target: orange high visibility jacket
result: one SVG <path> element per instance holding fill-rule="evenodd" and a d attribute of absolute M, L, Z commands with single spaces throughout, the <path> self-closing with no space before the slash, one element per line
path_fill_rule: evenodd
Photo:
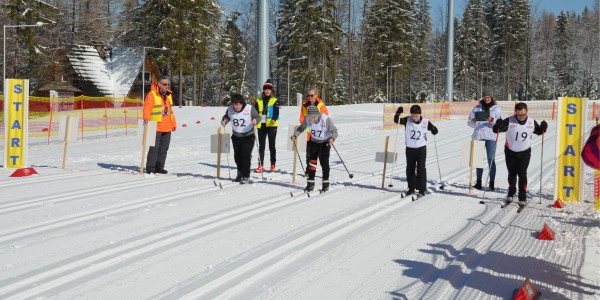
<path fill-rule="evenodd" d="M 164 100 L 162 95 L 160 94 L 158 84 L 151 85 L 151 91 L 146 94 L 143 110 L 143 120 L 157 121 L 157 131 L 162 132 L 171 132 L 176 126 L 176 120 L 173 112 L 172 105 L 173 103 L 171 90 L 168 92 Z"/>

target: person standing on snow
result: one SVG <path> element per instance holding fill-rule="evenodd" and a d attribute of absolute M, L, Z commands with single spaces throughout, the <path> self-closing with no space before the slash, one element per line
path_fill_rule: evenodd
<path fill-rule="evenodd" d="M 319 112 L 325 115 L 329 116 L 328 110 L 323 100 L 319 98 L 319 93 L 316 88 L 312 88 L 308 91 L 307 98 L 302 104 L 301 109 L 299 120 L 300 125 L 305 119 L 308 114 L 308 108 L 312 106 L 317 108 Z M 309 162 L 310 144 L 309 142 L 311 137 L 310 132 L 307 132 L 307 138 L 306 159 L 307 166 Z"/>
<path fill-rule="evenodd" d="M 310 139 L 307 145 L 307 153 L 309 148 L 310 149 L 306 172 L 308 174 L 307 185 L 304 191 L 309 192 L 313 190 L 315 185 L 315 176 L 318 159 L 322 169 L 322 187 L 321 191 L 324 192 L 329 189 L 329 178 L 330 168 L 329 164 L 330 150 L 331 146 L 338 137 L 338 132 L 330 117 L 319 111 L 316 106 L 309 106 L 307 109 L 307 115 L 299 127 L 295 131 L 291 139 L 295 143 L 297 138 L 306 128 L 310 128 Z"/>
<path fill-rule="evenodd" d="M 145 97 L 143 109 L 143 119 L 145 124 L 149 121 L 157 122 L 155 145 L 149 147 L 146 164 L 146 172 L 149 174 L 153 173 L 166 174 L 169 172 L 164 168 L 171 138 L 171 133 L 176 131 L 176 121 L 172 107 L 173 103 L 172 96 L 172 92 L 170 89 L 170 77 L 162 75 L 157 79 L 157 83 L 152 85 L 150 90 Z"/>
<path fill-rule="evenodd" d="M 277 132 L 279 113 L 279 102 L 277 98 L 273 97 L 273 85 L 269 79 L 264 83 L 263 88 L 262 97 L 257 99 L 253 107 L 257 110 L 261 120 L 257 125 L 258 130 L 259 150 L 259 164 L 255 172 L 261 173 L 264 172 L 264 164 L 265 144 L 267 136 L 269 141 L 270 161 L 270 171 L 274 173 L 276 164 L 276 144 L 275 146 Z"/>
<path fill-rule="evenodd" d="M 515 115 L 503 120 L 499 118 L 493 128 L 494 132 L 506 132 L 505 157 L 506 164 L 508 171 L 508 182 L 509 186 L 506 201 L 509 205 L 513 200 L 516 192 L 517 175 L 518 177 L 518 192 L 519 206 L 524 207 L 526 204 L 527 169 L 530 161 L 532 134 L 541 135 L 546 132 L 548 125 L 545 120 L 538 124 L 535 120 L 527 115 L 528 111 L 527 105 L 521 101 L 515 105 Z"/>
<path fill-rule="evenodd" d="M 421 116 L 422 112 L 420 105 L 412 105 L 410 109 L 411 116 L 400 118 L 400 115 L 403 111 L 403 106 L 398 108 L 394 117 L 394 122 L 405 126 L 406 159 L 407 163 L 406 172 L 408 187 L 407 196 L 415 193 L 416 188 L 419 192 L 419 197 L 425 196 L 426 187 L 426 155 L 427 131 L 430 131 L 434 135 L 438 134 L 438 129 L 428 119 Z"/>
<path fill-rule="evenodd" d="M 223 126 L 230 122 L 232 123 L 232 134 L 231 138 L 234 151 L 234 158 L 237 168 L 237 175 L 234 181 L 244 184 L 249 183 L 252 152 L 255 142 L 254 127 L 260 120 L 258 113 L 253 106 L 245 103 L 242 95 L 238 94 L 233 94 L 231 98 L 232 103 L 227 109 L 225 114 L 222 119 L 221 124 Z"/>
<path fill-rule="evenodd" d="M 491 130 L 497 120 L 501 118 L 501 108 L 496 103 L 488 89 L 484 89 L 482 95 L 479 105 L 474 107 L 468 118 L 467 123 L 469 127 L 474 128 L 472 136 L 472 140 L 485 141 L 485 146 L 489 171 L 489 190 L 494 191 L 496 186 L 494 186 L 496 171 L 496 166 L 494 157 L 496 146 L 497 134 Z M 482 183 L 483 168 L 476 168 L 476 182 L 473 187 L 476 189 L 483 190 Z M 487 113 L 487 116 L 484 120 L 476 118 L 476 113 Z"/>

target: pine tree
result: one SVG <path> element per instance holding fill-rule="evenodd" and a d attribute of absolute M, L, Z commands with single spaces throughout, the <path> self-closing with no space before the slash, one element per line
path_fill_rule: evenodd
<path fill-rule="evenodd" d="M 402 70 L 407 70 L 410 63 L 409 59 L 411 56 L 413 48 L 412 41 L 412 32 L 410 26 L 413 15 L 409 0 L 375 0 L 365 17 L 363 27 L 365 38 L 364 42 L 365 48 L 365 53 L 368 64 L 372 66 L 370 75 L 374 80 L 374 85 L 372 91 L 372 96 L 380 90 L 386 89 L 387 83 L 387 67 L 394 65 L 402 65 L 396 69 L 395 74 L 399 74 L 399 79 L 404 79 L 408 75 Z"/>
<path fill-rule="evenodd" d="M 224 90 L 237 93 L 242 93 L 242 84 L 244 68 L 244 62 L 246 58 L 246 52 L 243 46 L 241 32 L 236 23 L 240 15 L 238 11 L 233 11 L 225 21 L 224 32 L 220 37 L 220 60 L 222 84 Z"/>

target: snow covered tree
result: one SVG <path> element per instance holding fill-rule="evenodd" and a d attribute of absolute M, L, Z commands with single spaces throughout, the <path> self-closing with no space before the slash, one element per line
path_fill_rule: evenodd
<path fill-rule="evenodd" d="M 410 61 L 414 47 L 411 43 L 415 40 L 412 37 L 411 24 L 413 16 L 411 9 L 411 2 L 408 0 L 374 0 L 367 14 L 363 23 L 365 55 L 373 83 L 371 96 L 376 94 L 378 90 L 386 89 L 387 83 L 387 66 L 400 65 L 396 70 L 394 79 L 403 79 L 407 78 Z"/>
<path fill-rule="evenodd" d="M 242 93 L 242 86 L 244 67 L 244 62 L 246 58 L 246 52 L 243 46 L 241 32 L 236 23 L 239 17 L 240 13 L 234 10 L 227 18 L 225 21 L 224 31 L 220 38 L 220 62 L 221 84 L 223 86 L 223 90 L 238 93 Z"/>

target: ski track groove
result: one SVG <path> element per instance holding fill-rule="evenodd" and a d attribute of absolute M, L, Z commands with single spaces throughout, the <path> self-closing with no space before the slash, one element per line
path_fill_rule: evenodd
<path fill-rule="evenodd" d="M 164 232 L 155 233 L 143 238 L 96 253 L 92 255 L 67 262 L 57 269 L 35 274 L 34 276 L 14 280 L 8 285 L 0 286 L 0 294 L 17 298 L 26 298 L 33 297 L 53 288 L 106 269 L 125 260 L 148 258 L 143 255 L 159 247 L 166 247 L 194 235 L 198 235 L 210 228 L 223 226 L 238 219 L 231 213 L 239 213 L 244 219 L 251 215 L 258 215 L 265 210 L 274 210 L 284 205 L 290 205 L 307 199 L 307 194 L 302 197 L 293 197 L 290 202 L 279 203 L 289 198 L 289 191 L 284 195 L 275 197 L 269 196 L 270 200 L 261 200 L 236 212 L 228 210 L 218 215 L 209 216 L 209 221 L 204 219 Z M 261 278 L 301 257 L 337 239 L 373 222 L 382 215 L 399 210 L 410 203 L 410 197 L 402 201 L 397 201 L 399 195 L 393 192 L 392 196 L 385 195 L 383 200 L 372 203 L 363 208 L 335 220 L 327 219 L 324 226 L 293 239 L 261 256 L 251 260 L 241 267 L 232 270 L 230 274 L 220 277 L 186 295 L 185 298 L 201 296 L 218 290 L 221 285 L 236 279 L 243 274 L 254 271 L 252 275 L 219 296 L 226 298 L 234 297 Z M 519 215 L 514 212 L 504 212 L 499 208 L 486 211 L 482 218 L 490 217 L 489 223 L 496 222 L 498 226 L 488 224 L 477 230 L 483 234 L 490 230 L 490 235 L 479 240 L 473 236 L 464 244 L 473 244 L 487 251 L 494 245 L 492 234 L 501 236 L 504 231 L 503 227 L 510 226 Z M 120 209 L 136 209 L 135 208 L 106 208 L 99 212 L 56 220 L 49 223 L 34 225 L 46 231 L 52 223 L 56 227 L 68 226 L 74 222 L 83 222 L 97 214 L 103 215 L 118 213 Z M 159 195 L 159 202 L 166 202 L 196 194 L 201 194 L 215 188 L 211 187 L 201 190 L 187 191 L 173 195 L 171 200 Z M 470 269 L 477 267 L 481 259 L 477 260 L 477 253 L 469 253 L 470 261 L 458 262 L 456 258 L 446 265 L 457 264 L 464 267 L 466 263 L 474 265 Z M 337 184 L 343 186 L 374 177 L 378 171 Z M 326 197 L 346 189 L 339 187 L 321 195 L 316 190 L 311 198 Z M 286 256 L 285 261 L 278 261 L 269 267 L 265 267 L 264 263 L 281 256 Z M 347 161 L 362 163 L 374 159 L 369 156 Z M 455 274 L 455 281 L 463 284 L 468 278 Z M 439 158 L 456 157 L 460 150 L 445 154 Z M 459 169 L 450 171 L 448 177 L 457 178 L 451 174 L 464 173 Z M 151 205 L 147 200 L 136 205 L 144 206 Z M 0 243 L 8 241 L 5 233 L 0 239 Z M 14 234 L 23 233 L 27 230 L 35 230 L 30 225 L 30 229 L 20 230 Z M 304 244 L 308 244 L 301 250 L 293 250 Z M 307 243 L 320 237 L 324 237 L 310 244 Z M 432 286 L 421 294 L 425 296 Z M 287 174 L 279 174 L 275 179 L 282 177 Z M 296 195 L 302 195 L 302 191 L 296 191 Z M 492 215 L 496 210 L 501 210 L 496 215 Z M 435 160 L 429 160 L 431 164 L 436 164 Z M 80 172 L 71 176 L 82 176 Z M 14 235 L 11 239 L 20 238 Z M 418 201 L 426 200 L 427 196 Z M 37 284 L 29 289 L 31 284 Z M 516 215 L 509 217 L 511 213 Z"/>
<path fill-rule="evenodd" d="M 235 221 L 248 218 L 248 215 L 259 215 L 265 211 L 286 205 L 300 202 L 309 196 L 293 197 L 290 202 L 282 202 L 290 197 L 288 191 L 277 197 L 270 196 L 265 200 L 261 200 L 251 205 L 246 205 L 233 211 L 227 210 L 216 215 L 203 216 L 200 220 L 184 226 L 157 233 L 113 247 L 73 261 L 64 263 L 59 267 L 43 272 L 38 272 L 31 276 L 22 279 L 8 280 L 14 282 L 5 284 L 0 281 L 0 296 L 15 298 L 30 298 L 46 291 L 87 276 L 130 259 L 143 259 L 142 255 L 155 249 L 177 243 L 182 240 L 220 226 L 224 226 Z M 56 222 L 52 228 L 48 225 L 39 225 L 27 232 L 21 231 L 9 236 L 0 237 L 0 243 L 5 242 L 9 239 L 15 239 L 26 234 L 32 234 L 54 228 L 64 226 L 115 213 L 115 209 L 103 210 L 107 212 L 100 212 L 82 218 L 74 217 L 74 219 Z M 200 191 L 196 190 L 186 191 L 166 197 L 159 195 L 155 201 L 140 201 L 135 208 L 127 207 L 122 209 L 129 210 L 147 206 L 156 203 L 166 202 L 201 194 L 216 188 L 212 186 Z M 371 176 L 365 176 L 352 179 L 357 181 Z M 34 288 L 24 289 L 29 285 L 36 284 Z M 296 195 L 303 195 L 304 191 L 296 191 Z M 240 186 L 236 183 L 232 183 L 231 187 Z M 327 192 L 319 195 L 325 195 L 331 192 Z"/>

